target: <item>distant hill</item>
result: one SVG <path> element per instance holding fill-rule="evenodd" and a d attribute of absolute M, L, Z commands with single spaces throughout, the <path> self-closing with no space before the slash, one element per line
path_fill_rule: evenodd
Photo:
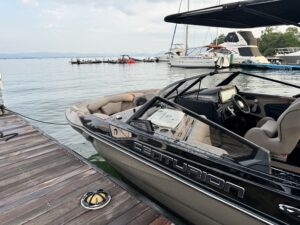
<path fill-rule="evenodd" d="M 105 54 L 95 53 L 69 53 L 49 52 L 32 52 L 30 53 L 0 53 L 0 59 L 29 59 L 56 58 L 80 58 L 99 57 L 111 57 L 118 56 L 124 54 L 126 54 L 132 56 L 140 56 L 147 57 L 152 55 L 148 53 L 109 53 Z"/>

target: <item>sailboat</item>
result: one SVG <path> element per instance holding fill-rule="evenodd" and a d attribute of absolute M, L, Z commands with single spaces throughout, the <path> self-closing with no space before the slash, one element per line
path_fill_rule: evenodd
<path fill-rule="evenodd" d="M 157 57 L 160 62 L 169 62 L 171 58 L 175 57 L 176 56 L 181 56 L 185 54 L 185 49 L 183 44 L 173 44 L 172 42 L 172 45 L 169 51 L 159 55 L 156 57 L 156 59 Z"/>
<path fill-rule="evenodd" d="M 170 65 L 174 67 L 193 68 L 222 68 L 230 66 L 230 60 L 229 60 L 231 52 L 224 47 L 217 45 L 210 45 L 194 48 L 188 49 L 188 37 L 189 27 L 190 26 L 186 25 L 185 49 L 185 54 L 181 56 L 175 56 L 170 59 Z M 189 12 L 190 1 L 188 0 L 187 4 L 187 8 Z"/>

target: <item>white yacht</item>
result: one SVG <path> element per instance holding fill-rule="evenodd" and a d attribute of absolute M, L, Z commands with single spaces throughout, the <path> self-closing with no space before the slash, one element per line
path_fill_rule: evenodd
<path fill-rule="evenodd" d="M 230 65 L 230 56 L 231 52 L 225 48 L 221 46 L 217 45 L 209 45 L 207 46 L 200 47 L 194 48 L 192 48 L 188 50 L 186 55 L 174 57 L 170 59 L 170 65 L 174 67 L 193 68 L 213 68 L 217 67 L 220 68 L 229 67 Z"/>
<path fill-rule="evenodd" d="M 284 64 L 290 64 L 299 65 L 300 63 L 300 47 L 288 47 L 286 48 L 279 48 L 275 49 L 276 53 L 276 58 L 280 59 Z"/>
<path fill-rule="evenodd" d="M 174 57 L 181 56 L 185 54 L 185 49 L 183 44 L 174 44 L 172 48 L 169 51 L 157 56 L 156 58 L 161 62 L 169 62 L 170 59 Z"/>
<path fill-rule="evenodd" d="M 270 63 L 267 59 L 267 58 L 262 55 L 258 48 L 256 39 L 253 35 L 251 31 L 239 31 L 235 32 L 231 32 L 226 36 L 225 41 L 222 45 L 222 46 L 231 51 L 232 55 L 231 64 L 234 65 L 239 65 L 246 62 L 247 63 L 266 64 Z"/>

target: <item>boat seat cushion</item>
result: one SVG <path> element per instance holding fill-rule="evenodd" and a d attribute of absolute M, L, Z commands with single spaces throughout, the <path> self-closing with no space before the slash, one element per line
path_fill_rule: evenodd
<path fill-rule="evenodd" d="M 267 120 L 269 121 L 265 122 L 261 128 L 267 135 L 267 136 L 271 138 L 276 136 L 277 134 L 277 122 L 273 120 Z"/>
<path fill-rule="evenodd" d="M 101 107 L 102 112 L 107 115 L 110 115 L 120 112 L 122 107 L 122 102 L 109 102 L 109 103 Z"/>
<path fill-rule="evenodd" d="M 271 117 L 265 117 L 261 119 L 257 122 L 256 126 L 258 127 L 262 127 L 266 122 L 271 121 L 276 121 Z"/>
<path fill-rule="evenodd" d="M 272 120 L 268 120 L 260 127 L 256 127 L 251 129 L 245 134 L 245 138 L 253 142 L 258 145 L 263 147 L 270 151 L 273 156 L 284 156 L 284 158 L 293 152 L 300 138 L 300 120 L 298 119 L 300 116 L 300 98 L 297 98 L 281 115 L 277 121 Z"/>
<path fill-rule="evenodd" d="M 204 143 L 210 145 L 211 145 L 210 134 L 210 130 L 208 125 L 200 121 L 195 120 L 190 134 L 189 135 L 187 141 L 190 143 Z"/>
<path fill-rule="evenodd" d="M 210 126 L 198 120 L 195 120 L 192 128 L 187 140 L 188 143 L 193 145 L 197 145 L 199 148 L 212 153 L 216 155 L 221 156 L 227 154 L 229 153 L 226 150 L 219 148 L 213 146 L 211 141 L 210 134 Z"/>
<path fill-rule="evenodd" d="M 116 103 L 129 102 L 133 102 L 134 98 L 134 95 L 130 94 L 118 94 L 120 95 L 115 95 L 103 97 L 97 99 L 89 103 L 88 108 L 90 111 L 94 113 L 99 112 L 100 109 L 110 113 L 113 112 L 113 109 L 119 110 L 120 111 L 121 110 L 121 106 L 120 109 L 119 109 L 119 105 L 114 104 L 110 106 L 104 107 L 108 104 Z M 116 110 L 115 114 L 117 112 Z M 107 114 L 110 115 L 112 114 Z"/>

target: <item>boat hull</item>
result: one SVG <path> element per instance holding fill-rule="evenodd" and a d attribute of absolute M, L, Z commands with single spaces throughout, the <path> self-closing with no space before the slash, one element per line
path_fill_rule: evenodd
<path fill-rule="evenodd" d="M 215 64 L 216 59 L 206 58 L 208 59 L 196 57 L 175 57 L 170 59 L 170 65 L 174 67 L 193 68 L 215 68 L 216 66 L 216 62 Z"/>
<path fill-rule="evenodd" d="M 293 65 L 271 64 L 263 64 L 247 63 L 243 63 L 239 65 L 244 68 L 253 69 L 262 69 L 269 70 L 267 69 L 274 70 L 300 70 L 300 65 Z"/>
<path fill-rule="evenodd" d="M 95 148 L 103 158 L 115 168 L 121 174 L 127 179 L 152 197 L 170 209 L 190 222 L 194 224 L 240 224 L 241 222 L 246 225 L 261 224 L 266 224 L 253 216 L 249 216 L 250 212 L 246 213 L 226 203 L 209 193 L 179 179 L 165 171 L 163 171 L 122 149 L 105 140 L 92 139 L 93 144 Z"/>
<path fill-rule="evenodd" d="M 285 55 L 287 56 L 279 56 L 277 57 L 283 61 L 283 63 L 287 64 L 296 65 L 300 65 L 300 55 L 296 56 L 291 56 Z"/>

